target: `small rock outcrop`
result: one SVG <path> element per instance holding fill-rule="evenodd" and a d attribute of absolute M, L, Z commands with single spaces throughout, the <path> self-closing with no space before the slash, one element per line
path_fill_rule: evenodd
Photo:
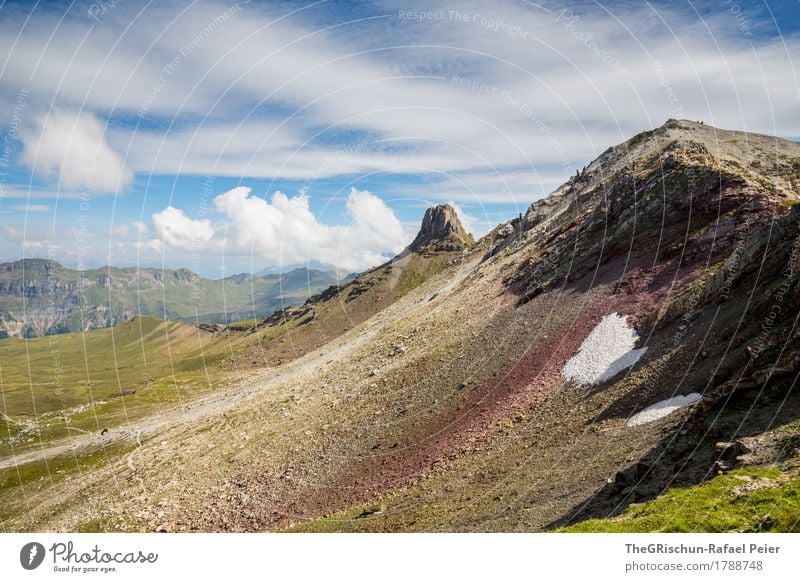
<path fill-rule="evenodd" d="M 415 239 L 409 246 L 409 250 L 416 252 L 457 251 L 470 247 L 475 243 L 474 238 L 464 228 L 454 208 L 449 203 L 427 209 L 422 222 L 421 228 Z"/>

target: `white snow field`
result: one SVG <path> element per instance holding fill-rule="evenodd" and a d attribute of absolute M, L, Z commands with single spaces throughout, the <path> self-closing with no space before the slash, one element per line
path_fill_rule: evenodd
<path fill-rule="evenodd" d="M 563 378 L 573 380 L 580 384 L 597 384 L 610 379 L 620 372 L 634 365 L 646 351 L 647 347 L 638 349 L 633 348 L 639 338 L 636 331 L 628 326 L 626 317 L 613 312 L 603 318 L 583 342 L 578 351 L 565 365 L 562 371 Z"/>
<path fill-rule="evenodd" d="M 676 396 L 656 403 L 646 408 L 628 419 L 626 426 L 632 427 L 655 421 L 666 416 L 679 409 L 689 405 L 703 398 L 700 393 L 689 393 L 691 394 Z"/>

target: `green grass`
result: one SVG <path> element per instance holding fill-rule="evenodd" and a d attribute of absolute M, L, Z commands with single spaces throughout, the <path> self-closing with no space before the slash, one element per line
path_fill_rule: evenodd
<path fill-rule="evenodd" d="M 416 288 L 446 268 L 449 260 L 448 256 L 436 256 L 429 260 L 423 259 L 417 262 L 414 268 L 405 268 L 397 284 L 393 290 L 398 297 L 403 296 Z"/>
<path fill-rule="evenodd" d="M 121 391 L 143 389 L 155 378 L 169 377 L 176 364 L 181 363 L 194 356 L 191 367 L 182 366 L 185 371 L 202 369 L 201 347 L 210 340 L 209 335 L 187 324 L 165 322 L 150 318 L 140 318 L 116 328 L 106 329 L 79 334 L 68 334 L 27 340 L 9 339 L 0 342 L 0 378 L 2 382 L 2 405 L 5 413 L 11 418 L 37 415 L 112 397 Z"/>
<path fill-rule="evenodd" d="M 119 458 L 119 456 L 135 448 L 135 444 L 113 444 L 79 456 L 72 456 L 68 454 L 50 460 L 46 465 L 43 460 L 0 470 L 0 495 L 8 492 L 20 486 L 38 481 L 49 480 L 57 481 L 69 475 L 104 463 L 109 460 Z"/>
<path fill-rule="evenodd" d="M 559 530 L 569 532 L 604 532 L 609 533 L 634 532 L 757 532 L 761 531 L 790 532 L 800 532 L 800 475 L 783 472 L 776 468 L 748 467 L 718 476 L 706 483 L 697 486 L 670 489 L 660 498 L 641 504 L 633 504 L 619 517 L 588 520 Z M 771 486 L 737 494 L 735 490 L 749 484 L 767 484 Z"/>
<path fill-rule="evenodd" d="M 426 276 L 414 270 L 408 270 L 403 272 L 399 281 L 395 289 L 396 293 L 402 296 L 406 294 L 420 285 L 427 280 Z"/>
<path fill-rule="evenodd" d="M 188 324 L 162 321 L 151 318 L 139 318 L 118 327 L 82 333 L 51 336 L 29 340 L 7 339 L 0 342 L 0 408 L 12 421 L 0 421 L 0 455 L 9 454 L 12 443 L 17 450 L 39 444 L 38 430 L 45 441 L 86 431 L 95 432 L 157 410 L 166 404 L 180 402 L 212 389 L 223 374 L 218 362 L 227 355 L 228 343 Z M 20 432 L 29 433 L 20 440 Z"/>
<path fill-rule="evenodd" d="M 725 260 L 722 260 L 710 265 L 706 268 L 705 273 L 709 278 L 719 272 L 725 265 Z"/>
<path fill-rule="evenodd" d="M 29 487 L 38 488 L 51 483 L 56 483 L 66 478 L 119 459 L 124 454 L 134 449 L 137 445 L 130 443 L 109 445 L 79 456 L 64 455 L 51 460 L 47 463 L 39 461 L 5 469 L 0 471 L 0 521 L 4 521 L 10 517 L 22 513 L 20 506 L 24 505 L 25 495 L 25 489 Z"/>
<path fill-rule="evenodd" d="M 105 517 L 94 519 L 80 525 L 74 530 L 78 533 L 96 533 L 138 531 L 134 528 L 130 528 L 129 521 L 125 516 L 105 516 Z"/>

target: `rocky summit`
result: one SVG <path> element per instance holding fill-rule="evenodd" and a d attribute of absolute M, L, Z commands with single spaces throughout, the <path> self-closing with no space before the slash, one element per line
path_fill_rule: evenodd
<path fill-rule="evenodd" d="M 4 530 L 133 531 L 689 531 L 796 531 L 800 522 L 800 330 L 800 144 L 768 136 L 723 130 L 687 120 L 670 120 L 606 150 L 524 214 L 474 242 L 450 205 L 428 209 L 416 240 L 396 258 L 309 298 L 304 305 L 214 329 L 140 318 L 119 328 L 30 340 L 0 341 L 5 400 L 0 421 L 0 517 Z M 59 379 L 31 388 L 30 376 Z"/>
<path fill-rule="evenodd" d="M 427 209 L 424 216 L 420 230 L 415 238 L 408 248 L 416 252 L 433 251 L 456 251 L 468 248 L 475 243 L 474 239 L 463 227 L 455 209 L 450 204 L 444 204 Z"/>

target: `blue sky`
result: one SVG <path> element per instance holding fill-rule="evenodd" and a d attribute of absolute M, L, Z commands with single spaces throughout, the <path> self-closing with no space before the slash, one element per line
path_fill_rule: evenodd
<path fill-rule="evenodd" d="M 524 1 L 478 2 L 220 2 L 97 2 L 4 4 L 0 9 L 0 93 L 5 104 L 0 159 L 0 260 L 49 256 L 73 267 L 107 264 L 188 267 L 213 277 L 272 266 L 321 261 L 359 271 L 398 251 L 412 238 L 426 206 L 447 201 L 455 204 L 469 229 L 479 235 L 527 208 L 608 147 L 674 117 L 700 119 L 715 126 L 796 138 L 800 133 L 799 2 L 607 2 L 537 3 Z"/>

